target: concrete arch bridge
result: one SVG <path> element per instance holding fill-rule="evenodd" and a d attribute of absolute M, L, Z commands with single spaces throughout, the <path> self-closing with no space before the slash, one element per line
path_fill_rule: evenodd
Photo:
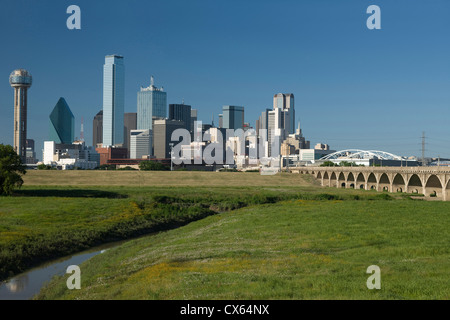
<path fill-rule="evenodd" d="M 422 194 L 429 197 L 435 197 L 444 201 L 450 201 L 450 167 L 299 167 L 289 169 L 292 173 L 311 174 L 320 181 L 322 186 L 326 187 L 349 188 L 381 191 L 413 193 Z"/>

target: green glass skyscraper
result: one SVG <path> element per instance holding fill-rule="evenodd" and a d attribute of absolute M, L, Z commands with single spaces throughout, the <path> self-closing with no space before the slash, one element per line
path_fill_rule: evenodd
<path fill-rule="evenodd" d="M 64 98 L 61 97 L 54 108 L 50 115 L 49 134 L 49 140 L 54 142 L 58 144 L 72 144 L 74 140 L 74 116 Z"/>

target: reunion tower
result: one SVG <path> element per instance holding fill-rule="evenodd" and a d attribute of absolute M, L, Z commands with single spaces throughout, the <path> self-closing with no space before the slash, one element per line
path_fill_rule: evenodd
<path fill-rule="evenodd" d="M 27 91 L 32 83 L 32 77 L 30 73 L 23 69 L 19 69 L 12 72 L 9 78 L 10 84 L 14 89 L 14 149 L 21 159 L 23 163 L 26 163 L 26 150 L 27 128 Z"/>

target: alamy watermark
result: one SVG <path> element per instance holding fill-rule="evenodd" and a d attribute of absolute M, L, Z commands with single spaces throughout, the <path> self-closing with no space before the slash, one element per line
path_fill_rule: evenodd
<path fill-rule="evenodd" d="M 66 271 L 67 274 L 71 274 L 73 275 L 69 276 L 66 282 L 67 288 L 70 290 L 77 289 L 77 290 L 81 289 L 81 271 L 79 266 L 75 265 L 69 265 Z"/>
<path fill-rule="evenodd" d="M 368 289 L 370 290 L 377 289 L 381 289 L 381 271 L 379 266 L 375 265 L 372 265 L 367 268 L 366 273 L 371 274 L 367 280 L 366 284 Z"/>

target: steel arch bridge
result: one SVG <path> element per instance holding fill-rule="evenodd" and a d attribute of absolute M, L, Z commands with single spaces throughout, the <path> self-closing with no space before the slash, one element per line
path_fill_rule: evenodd
<path fill-rule="evenodd" d="M 406 158 L 395 155 L 387 152 L 375 150 L 369 150 L 350 149 L 342 150 L 325 156 L 319 160 L 329 160 L 360 159 L 370 159 L 391 160 L 406 160 Z"/>

